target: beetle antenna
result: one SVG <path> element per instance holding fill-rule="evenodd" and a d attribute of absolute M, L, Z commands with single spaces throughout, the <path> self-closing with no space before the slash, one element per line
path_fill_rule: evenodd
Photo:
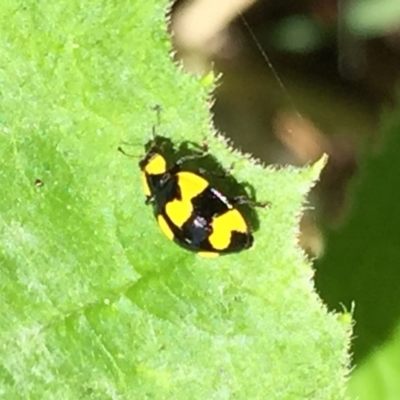
<path fill-rule="evenodd" d="M 154 125 L 153 123 L 152 130 L 152 141 L 155 142 L 156 134 L 156 127 L 159 127 L 160 125 L 160 117 L 162 109 L 161 105 L 157 104 L 152 108 L 156 113 L 156 121 Z"/>
<path fill-rule="evenodd" d="M 120 146 L 116 149 L 124 155 L 131 158 L 140 158 L 139 156 L 126 153 L 121 146 Z"/>

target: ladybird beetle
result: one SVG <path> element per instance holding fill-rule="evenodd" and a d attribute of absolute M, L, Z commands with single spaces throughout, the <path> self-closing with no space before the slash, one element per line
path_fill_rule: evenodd
<path fill-rule="evenodd" d="M 214 187 L 210 183 L 203 173 L 186 170 L 181 166 L 187 161 L 203 157 L 207 154 L 206 148 L 200 153 L 183 156 L 170 166 L 162 149 L 156 144 L 153 126 L 153 140 L 145 156 L 139 161 L 143 190 L 146 197 L 146 204 L 153 205 L 154 213 L 160 228 L 165 235 L 182 247 L 204 257 L 215 257 L 219 255 L 239 252 L 252 247 L 254 239 L 250 227 L 243 214 L 236 206 L 246 204 L 253 207 L 265 207 L 269 205 L 252 201 L 243 195 L 229 198 Z M 122 153 L 127 154 L 119 147 Z"/>

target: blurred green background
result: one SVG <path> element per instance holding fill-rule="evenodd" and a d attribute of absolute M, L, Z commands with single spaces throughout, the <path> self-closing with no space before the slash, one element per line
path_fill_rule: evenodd
<path fill-rule="evenodd" d="M 172 10 L 172 27 L 177 55 L 188 71 L 201 74 L 212 68 L 222 73 L 213 106 L 214 120 L 217 128 L 231 138 L 237 147 L 258 157 L 268 164 L 289 164 L 302 165 L 315 161 L 324 153 L 329 153 L 330 159 L 319 184 L 310 196 L 310 205 L 301 222 L 301 245 L 315 261 L 315 279 L 317 291 L 331 310 L 353 310 L 355 323 L 352 349 L 354 370 L 350 376 L 348 394 L 353 399 L 400 399 L 400 126 L 400 109 L 398 98 L 400 63 L 400 2 L 396 0 L 299 0 L 295 2 L 275 0 L 223 2 L 200 1 L 194 2 L 177 2 Z"/>

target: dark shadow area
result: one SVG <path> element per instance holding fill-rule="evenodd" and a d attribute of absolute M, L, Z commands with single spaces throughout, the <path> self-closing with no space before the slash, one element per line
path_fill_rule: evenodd
<path fill-rule="evenodd" d="M 397 116 L 397 120 L 390 129 L 384 129 L 387 140 L 380 154 L 366 159 L 361 167 L 362 175 L 354 187 L 353 207 L 347 221 L 337 230 L 328 229 L 325 235 L 327 244 L 326 253 L 315 265 L 316 270 L 315 283 L 321 296 L 331 309 L 342 311 L 341 303 L 349 310 L 354 302 L 354 337 L 352 348 L 354 355 L 354 361 L 357 365 L 374 350 L 390 339 L 400 320 L 400 247 L 399 243 L 400 231 L 400 210 L 399 206 L 400 194 L 399 156 L 400 144 L 400 120 Z"/>

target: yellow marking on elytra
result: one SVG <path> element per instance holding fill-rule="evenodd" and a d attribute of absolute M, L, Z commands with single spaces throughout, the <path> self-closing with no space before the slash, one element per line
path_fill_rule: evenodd
<path fill-rule="evenodd" d="M 219 256 L 219 253 L 215 252 L 205 251 L 200 251 L 196 254 L 199 256 L 205 258 L 215 258 Z"/>
<path fill-rule="evenodd" d="M 194 173 L 186 171 L 177 172 L 178 182 L 182 193 L 182 197 L 185 198 L 191 199 L 195 197 L 204 191 L 209 185 L 208 181 L 204 178 Z"/>
<path fill-rule="evenodd" d="M 148 161 L 143 168 L 141 177 L 143 192 L 149 198 L 152 194 L 147 181 L 147 175 L 157 175 L 165 173 L 167 170 L 167 166 L 165 158 L 161 155 L 155 152 Z"/>
<path fill-rule="evenodd" d="M 209 241 L 212 246 L 217 250 L 224 250 L 228 248 L 231 241 L 232 232 L 234 231 L 244 233 L 248 233 L 248 227 L 242 215 L 239 211 L 235 209 L 231 209 L 223 214 L 218 216 L 214 218 L 212 223 L 213 233 L 209 237 Z"/>
<path fill-rule="evenodd" d="M 174 235 L 168 224 L 165 219 L 162 215 L 158 215 L 157 220 L 158 223 L 161 230 L 165 235 L 168 239 L 173 240 L 174 236 Z"/>
<path fill-rule="evenodd" d="M 188 220 L 192 213 L 193 209 L 192 204 L 188 201 L 173 200 L 167 203 L 165 207 L 166 214 L 167 214 L 173 223 L 175 225 L 181 228 L 186 221 Z"/>
<path fill-rule="evenodd" d="M 150 175 L 154 175 L 161 174 L 165 173 L 167 171 L 167 167 L 165 158 L 161 155 L 157 153 L 156 152 L 149 160 L 147 164 L 143 167 L 144 172 Z"/>
<path fill-rule="evenodd" d="M 193 212 L 192 199 L 199 195 L 207 188 L 209 184 L 206 179 L 193 173 L 185 171 L 181 171 L 176 174 L 178 180 L 177 184 L 180 191 L 181 199 L 175 199 L 167 203 L 165 207 L 165 210 L 168 216 L 171 220 L 173 224 L 181 228 L 185 222 L 189 219 Z"/>
<path fill-rule="evenodd" d="M 141 178 L 143 191 L 146 197 L 150 197 L 151 196 L 151 192 L 147 181 L 146 175 L 143 171 L 141 174 Z"/>

